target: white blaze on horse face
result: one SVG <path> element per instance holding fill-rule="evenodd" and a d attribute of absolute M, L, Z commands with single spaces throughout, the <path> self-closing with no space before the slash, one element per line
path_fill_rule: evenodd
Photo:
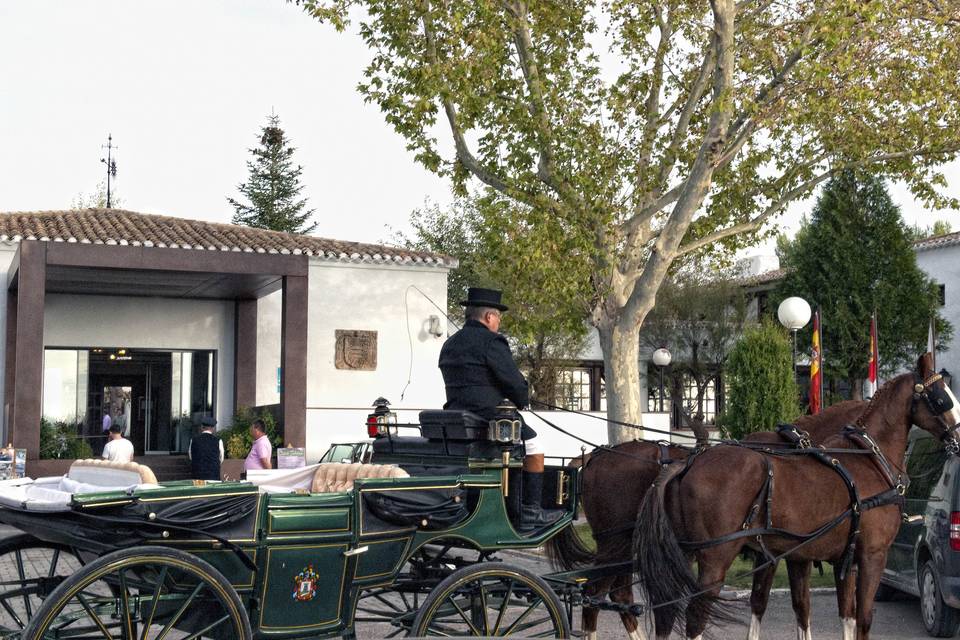
<path fill-rule="evenodd" d="M 951 400 L 953 404 L 952 408 L 949 412 L 952 422 L 951 427 L 960 424 L 960 402 L 949 387 L 944 383 L 944 390 Z"/>
<path fill-rule="evenodd" d="M 842 618 L 843 627 L 843 631 L 842 640 L 855 640 L 856 632 L 856 620 L 852 618 Z"/>
<path fill-rule="evenodd" d="M 752 614 L 751 621 L 748 633 L 747 640 L 760 640 L 760 618 L 756 614 Z"/>

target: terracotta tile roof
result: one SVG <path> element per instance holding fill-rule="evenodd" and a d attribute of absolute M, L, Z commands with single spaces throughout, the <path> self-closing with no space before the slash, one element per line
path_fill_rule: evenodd
<path fill-rule="evenodd" d="M 133 212 L 116 209 L 86 209 L 62 211 L 39 211 L 0 213 L 0 242 L 18 242 L 24 238 L 45 241 L 92 244 L 121 245 L 202 250 L 289 254 L 310 256 L 321 259 L 345 262 L 422 264 L 453 268 L 457 266 L 457 259 L 442 255 L 383 245 L 359 243 L 257 229 L 248 227 Z"/>
<path fill-rule="evenodd" d="M 783 268 L 779 268 L 761 273 L 740 278 L 741 285 L 746 287 L 757 286 L 774 282 L 780 280 L 785 276 L 787 271 Z"/>
<path fill-rule="evenodd" d="M 944 247 L 960 244 L 960 231 L 926 238 L 914 242 L 914 248 L 919 251 Z"/>

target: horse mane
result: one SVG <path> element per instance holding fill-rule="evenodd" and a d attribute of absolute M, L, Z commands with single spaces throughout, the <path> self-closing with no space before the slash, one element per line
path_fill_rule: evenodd
<path fill-rule="evenodd" d="M 866 422 L 877 410 L 881 403 L 890 392 L 889 390 L 895 386 L 898 381 L 913 374 L 905 373 L 897 376 L 880 387 L 871 399 L 862 415 L 856 420 L 855 425 L 862 429 L 866 429 Z"/>

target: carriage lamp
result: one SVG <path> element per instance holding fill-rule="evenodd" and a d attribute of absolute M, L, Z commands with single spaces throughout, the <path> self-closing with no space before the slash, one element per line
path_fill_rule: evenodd
<path fill-rule="evenodd" d="M 494 419 L 489 422 L 488 439 L 501 444 L 515 444 L 521 440 L 521 432 L 522 424 L 515 406 L 511 403 L 507 402 L 498 406 L 496 412 Z"/>
<path fill-rule="evenodd" d="M 939 373 L 946 387 L 952 389 L 952 375 L 949 371 L 944 368 L 942 368 Z"/>
<path fill-rule="evenodd" d="M 368 437 L 374 438 L 389 435 L 397 435 L 397 415 L 389 409 L 390 402 L 383 397 L 379 397 L 374 402 L 374 413 L 368 414 L 366 422 Z"/>

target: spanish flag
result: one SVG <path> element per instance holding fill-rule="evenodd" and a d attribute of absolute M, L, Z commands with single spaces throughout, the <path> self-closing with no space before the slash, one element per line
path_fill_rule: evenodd
<path fill-rule="evenodd" d="M 809 403 L 811 414 L 819 414 L 822 409 L 822 361 L 821 338 L 820 312 L 819 309 L 814 313 L 813 326 L 812 351 L 810 365 L 810 380 Z"/>
<path fill-rule="evenodd" d="M 878 387 L 878 344 L 876 311 L 871 315 L 870 332 L 870 351 L 868 367 L 868 397 L 872 398 L 877 391 Z"/>

